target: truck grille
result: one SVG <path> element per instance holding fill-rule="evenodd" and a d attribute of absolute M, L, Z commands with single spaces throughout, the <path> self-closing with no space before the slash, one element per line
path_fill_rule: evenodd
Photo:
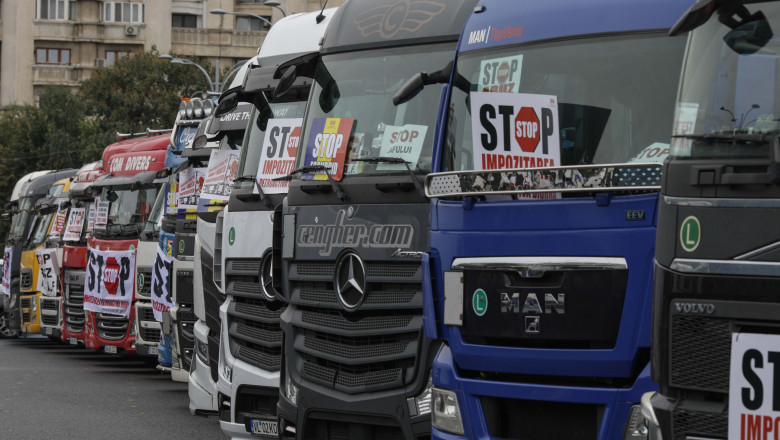
<path fill-rule="evenodd" d="M 61 297 L 48 297 L 40 296 L 39 303 L 41 311 L 41 320 L 43 326 L 54 327 L 60 328 L 61 322 L 60 316 L 61 310 L 60 306 L 62 299 Z"/>
<path fill-rule="evenodd" d="M 161 338 L 161 330 L 157 329 L 147 328 L 141 328 L 140 331 L 141 338 L 146 342 L 160 342 Z"/>
<path fill-rule="evenodd" d="M 182 368 L 186 370 L 190 369 L 195 342 L 194 331 L 194 324 L 197 319 L 193 310 L 193 271 L 189 270 L 181 270 L 176 272 L 174 293 L 175 291 L 175 302 L 178 306 L 176 314 L 176 323 L 178 331 L 178 335 L 179 347 L 181 351 Z"/>
<path fill-rule="evenodd" d="M 598 405 L 577 403 L 537 401 L 488 397 L 481 397 L 480 401 L 489 433 L 494 437 L 501 438 L 519 438 L 531 440 L 583 440 L 597 438 L 603 408 Z M 566 423 L 560 423 L 560 414 L 566 414 Z"/>
<path fill-rule="evenodd" d="M 414 382 L 419 360 L 418 355 L 423 349 L 421 265 L 417 263 L 366 262 L 366 274 L 367 292 L 358 312 L 351 313 L 343 312 L 338 303 L 333 283 L 334 263 L 297 261 L 288 267 L 291 302 L 298 307 L 292 318 L 294 347 L 303 360 L 299 373 L 303 378 L 340 391 L 352 394 L 400 387 Z"/>
<path fill-rule="evenodd" d="M 20 291 L 28 291 L 32 290 L 32 280 L 33 278 L 31 269 L 20 269 Z"/>
<path fill-rule="evenodd" d="M 85 313 L 83 307 L 85 270 L 77 271 L 65 271 L 64 281 L 65 295 L 64 318 L 66 328 L 69 332 L 76 333 L 83 331 L 85 319 Z"/>
<path fill-rule="evenodd" d="M 732 326 L 731 319 L 700 316 L 680 315 L 672 315 L 670 331 L 671 343 L 670 375 L 672 386 L 709 391 L 728 393 Z"/>
<path fill-rule="evenodd" d="M 700 435 L 704 438 L 719 438 L 726 439 L 728 436 L 728 410 L 718 413 L 701 412 L 683 409 L 678 409 L 673 412 L 674 440 L 685 440 L 693 436 Z"/>
<path fill-rule="evenodd" d="M 138 298 L 145 299 L 151 299 L 152 275 L 152 268 L 138 268 L 137 272 L 136 293 Z M 138 281 L 142 279 L 144 284 L 138 288 Z"/>
<path fill-rule="evenodd" d="M 127 333 L 128 325 L 128 319 L 124 317 L 120 316 L 102 313 L 95 313 L 96 324 L 98 336 L 104 340 L 115 341 L 123 339 Z"/>
<path fill-rule="evenodd" d="M 217 216 L 215 229 L 216 231 L 215 236 L 213 261 L 212 280 L 217 287 L 221 289 L 221 280 L 223 268 L 222 267 L 222 245 L 223 233 L 224 211 L 221 211 Z"/>
<path fill-rule="evenodd" d="M 193 271 L 182 271 L 176 271 L 176 287 L 175 291 L 176 293 L 175 304 L 182 305 L 192 306 L 193 302 Z"/>
<path fill-rule="evenodd" d="M 240 360 L 267 371 L 279 371 L 281 358 L 282 333 L 279 319 L 286 306 L 279 302 L 270 302 L 264 297 L 260 283 L 261 259 L 232 259 L 226 261 L 225 273 L 226 293 L 233 297 L 228 309 L 228 335 L 231 354 Z"/>
<path fill-rule="evenodd" d="M 161 339 L 161 325 L 155 318 L 152 304 L 148 302 L 137 301 L 135 309 L 138 323 L 138 335 L 141 340 L 136 342 L 153 343 L 159 343 Z"/>
<path fill-rule="evenodd" d="M 40 297 L 40 306 L 41 310 L 52 311 L 57 311 L 59 310 L 58 305 L 58 301 L 44 297 Z"/>
<path fill-rule="evenodd" d="M 54 327 L 58 325 L 58 317 L 53 315 L 42 315 L 41 317 L 41 321 L 43 325 Z"/>
<path fill-rule="evenodd" d="M 212 380 L 216 383 L 218 380 L 219 337 L 221 330 L 220 325 L 219 308 L 224 301 L 224 297 L 214 284 L 212 266 L 213 262 L 213 258 L 205 249 L 201 248 L 201 262 L 203 293 L 206 317 L 206 324 L 209 329 L 208 336 L 208 344 L 209 362 Z"/>
<path fill-rule="evenodd" d="M 31 297 L 23 297 L 21 298 L 20 299 L 20 307 L 23 309 L 31 309 L 32 299 Z"/>
<path fill-rule="evenodd" d="M 22 323 L 30 323 L 31 321 L 31 316 L 29 312 L 22 311 Z"/>

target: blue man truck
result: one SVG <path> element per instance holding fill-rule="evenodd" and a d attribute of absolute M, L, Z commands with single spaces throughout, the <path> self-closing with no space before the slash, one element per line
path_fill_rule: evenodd
<path fill-rule="evenodd" d="M 778 110 L 780 106 L 780 77 L 777 70 L 780 41 L 774 33 L 780 29 L 780 1 L 709 0 L 696 2 L 679 20 L 670 34 L 689 36 L 676 104 L 674 127 L 669 160 L 665 163 L 658 218 L 653 313 L 653 378 L 659 383 L 660 391 L 643 396 L 642 405 L 653 439 L 734 439 L 749 440 L 777 438 L 780 431 L 780 407 L 778 403 L 779 322 L 777 293 L 780 288 L 780 258 L 777 251 L 780 240 L 780 165 Z"/>
<path fill-rule="evenodd" d="M 432 414 L 433 438 L 614 439 L 643 439 L 648 435 L 638 405 L 644 392 L 658 388 L 650 377 L 650 314 L 656 219 L 661 162 L 669 150 L 668 137 L 673 117 L 674 93 L 685 42 L 665 35 L 690 2 L 665 0 L 654 2 L 627 0 L 520 2 L 508 0 L 484 0 L 474 10 L 463 31 L 450 87 L 446 128 L 433 156 L 433 173 L 426 178 L 426 191 L 431 199 L 430 252 L 423 255 L 425 297 L 423 323 L 427 336 L 443 340 L 433 366 Z M 421 86 L 436 81 L 424 73 L 403 88 L 411 93 Z M 396 101 L 411 98 L 400 93 Z"/>

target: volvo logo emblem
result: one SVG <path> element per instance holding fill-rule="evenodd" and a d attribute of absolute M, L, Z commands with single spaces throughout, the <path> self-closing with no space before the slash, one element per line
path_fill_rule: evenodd
<path fill-rule="evenodd" d="M 366 274 L 363 262 L 359 256 L 353 252 L 348 252 L 343 254 L 337 263 L 335 273 L 335 288 L 338 299 L 342 306 L 349 311 L 353 311 L 357 309 L 363 301 L 366 293 Z"/>

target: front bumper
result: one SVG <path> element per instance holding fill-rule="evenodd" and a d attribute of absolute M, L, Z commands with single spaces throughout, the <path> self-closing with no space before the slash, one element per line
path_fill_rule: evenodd
<path fill-rule="evenodd" d="M 42 296 L 38 293 L 28 294 L 23 293 L 20 297 L 21 311 L 21 329 L 22 333 L 33 333 L 37 334 L 41 333 L 41 325 L 39 303 L 39 297 Z"/>
<path fill-rule="evenodd" d="M 482 401 L 503 402 L 520 401 L 529 402 L 531 407 L 535 406 L 547 408 L 547 413 L 539 416 L 517 413 L 518 420 L 524 417 L 534 417 L 534 426 L 547 427 L 550 437 L 556 423 L 571 434 L 570 438 L 577 438 L 572 434 L 578 429 L 566 415 L 566 408 L 592 408 L 599 416 L 595 426 L 591 420 L 589 428 L 597 432 L 596 440 L 622 439 L 633 406 L 638 405 L 644 392 L 656 390 L 657 386 L 650 378 L 649 363 L 630 387 L 618 388 L 551 385 L 474 379 L 461 377 L 455 364 L 450 349 L 444 345 L 434 361 L 433 376 L 434 386 L 453 390 L 457 396 L 465 435 L 461 437 L 432 428 L 432 439 L 453 439 L 476 438 L 485 439 L 500 438 L 491 434 L 487 419 L 491 414 Z M 560 410 L 555 410 L 556 404 L 560 404 Z"/>
<path fill-rule="evenodd" d="M 39 309 L 41 320 L 41 334 L 52 337 L 61 338 L 63 325 L 62 312 L 63 297 L 48 297 L 43 295 L 39 297 Z"/>
<path fill-rule="evenodd" d="M 190 371 L 188 383 L 189 407 L 191 414 L 195 415 L 204 412 L 215 412 L 218 410 L 217 393 L 217 385 L 211 377 L 210 366 L 202 362 L 200 356 L 193 356 L 192 367 Z M 198 341 L 198 344 L 208 345 L 208 334 L 209 330 L 202 321 L 198 321 L 195 325 L 195 337 Z"/>

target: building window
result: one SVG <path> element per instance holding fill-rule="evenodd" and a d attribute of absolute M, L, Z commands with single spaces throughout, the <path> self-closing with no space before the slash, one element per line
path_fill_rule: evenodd
<path fill-rule="evenodd" d="M 198 16 L 189 14 L 172 14 L 172 27 L 177 28 L 197 28 L 197 20 Z"/>
<path fill-rule="evenodd" d="M 77 0 L 36 0 L 36 19 L 51 20 L 76 20 L 77 16 Z"/>
<path fill-rule="evenodd" d="M 131 53 L 127 51 L 121 51 L 107 50 L 105 58 L 105 67 L 113 66 L 118 59 L 128 56 Z"/>
<path fill-rule="evenodd" d="M 265 29 L 269 27 L 267 23 L 261 20 L 254 17 L 249 17 L 238 16 L 236 19 L 236 30 L 241 31 L 259 31 Z M 271 18 L 270 16 L 261 16 L 270 22 Z"/>
<path fill-rule="evenodd" d="M 144 23 L 145 19 L 144 14 L 144 4 L 137 2 L 103 2 L 101 5 L 100 17 L 103 22 L 141 23 Z"/>
<path fill-rule="evenodd" d="M 47 64 L 70 65 L 70 49 L 39 48 L 38 48 L 36 50 L 36 64 Z"/>

